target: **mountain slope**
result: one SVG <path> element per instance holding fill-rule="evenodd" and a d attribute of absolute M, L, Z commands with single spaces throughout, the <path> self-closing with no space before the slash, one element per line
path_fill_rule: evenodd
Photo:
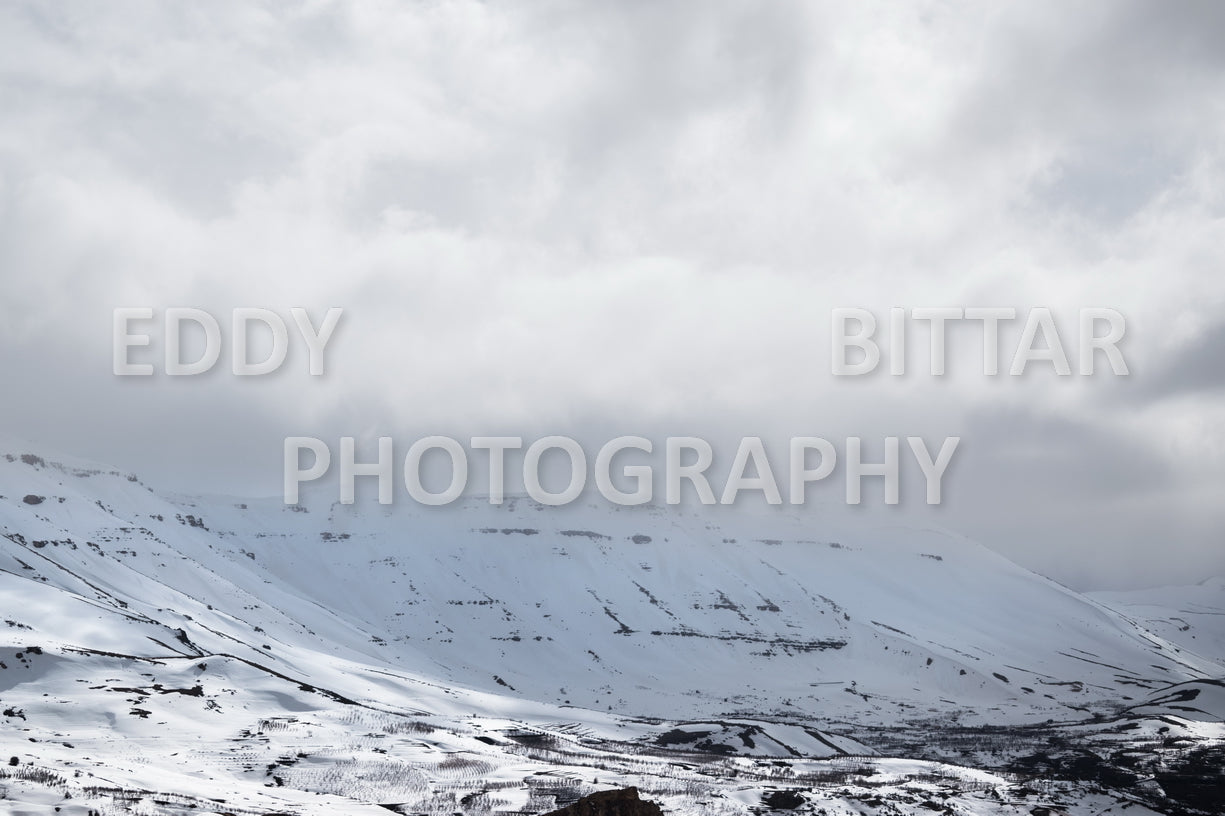
<path fill-rule="evenodd" d="M 407 813 L 547 809 L 596 784 L 637 784 L 680 809 L 738 813 L 779 785 L 826 792 L 802 801 L 856 813 L 864 774 L 904 813 L 930 810 L 908 785 L 930 777 L 967 812 L 1027 812 L 1043 803 L 1008 779 L 945 764 L 953 762 L 988 768 L 1080 768 L 1078 754 L 1051 755 L 1049 747 L 1072 733 L 1113 757 L 1120 739 L 1148 746 L 1161 773 L 1188 761 L 1187 747 L 1222 739 L 1219 653 L 1146 625 L 1170 613 L 1139 614 L 1116 599 L 1091 599 L 1018 567 L 974 543 L 941 533 L 810 518 L 585 505 L 549 509 L 519 498 L 497 507 L 476 499 L 449 508 L 391 507 L 164 496 L 113 469 L 15 451 L 0 458 L 0 698 L 7 733 L 23 735 L 0 779 L 0 794 L 38 811 L 53 798 L 65 812 L 200 811 L 221 798 L 226 812 L 368 812 L 355 803 L 400 803 Z M 1109 812 L 1127 799 L 1091 797 L 1073 774 L 1066 792 L 1088 812 Z M 882 753 L 911 758 L 909 766 L 858 758 Z M 1200 633 L 1220 632 L 1206 612 Z"/>
<path fill-rule="evenodd" d="M 1225 662 L 1225 577 L 1213 577 L 1193 586 L 1153 588 L 1129 591 L 1106 591 L 1090 593 L 1089 597 L 1134 620 L 1141 626 L 1167 641 L 1220 662 Z"/>
<path fill-rule="evenodd" d="M 0 470 L 4 531 L 1 569 L 60 588 L 72 602 L 123 610 L 127 627 L 95 626 L 84 645 L 108 651 L 230 652 L 297 672 L 292 647 L 318 649 L 344 659 L 535 700 L 658 717 L 682 711 L 696 717 L 752 712 L 872 723 L 975 707 L 987 721 L 1061 717 L 1090 705 L 1121 704 L 1162 685 L 1225 673 L 1219 664 L 1149 631 L 1132 618 L 1018 567 L 967 540 L 928 531 L 837 527 L 785 516 L 711 515 L 656 508 L 622 508 L 599 504 L 549 509 L 520 498 L 497 507 L 476 499 L 448 508 L 311 505 L 159 497 L 129 477 L 17 456 Z"/>

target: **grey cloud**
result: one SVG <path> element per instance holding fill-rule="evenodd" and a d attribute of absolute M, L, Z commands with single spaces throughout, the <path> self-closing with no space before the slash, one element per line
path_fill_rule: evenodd
<path fill-rule="evenodd" d="M 1074 496 L 1088 500 L 1125 496 L 1169 483 L 1172 476 L 1169 465 L 1142 444 L 1090 418 L 1045 413 L 1032 409 L 1000 409 L 982 408 L 971 412 L 967 420 L 967 436 L 980 441 L 967 449 L 965 466 L 984 477 L 971 482 L 977 485 L 986 485 L 1003 496 L 1024 494 L 1060 504 L 1065 497 Z"/>
<path fill-rule="evenodd" d="M 1151 400 L 1190 394 L 1220 393 L 1225 386 L 1225 322 L 1218 322 L 1207 327 L 1181 346 L 1166 352 L 1163 358 L 1150 363 L 1150 373 L 1138 393 L 1141 397 Z"/>
<path fill-rule="evenodd" d="M 1186 168 L 1182 163 L 1185 157 L 1159 152 L 1149 143 L 1105 142 L 1074 147 L 1051 170 L 1049 177 L 1035 180 L 1032 192 L 1041 208 L 1057 211 L 1064 209 L 1112 225 L 1138 212 L 1172 184 Z"/>
<path fill-rule="evenodd" d="M 1032 218 L 1050 221 L 1069 212 L 1113 227 L 1179 184 L 1198 158 L 1212 152 L 1221 139 L 1221 98 L 1225 97 L 1222 51 L 1216 45 L 1225 25 L 1219 3 L 1188 3 L 1166 8 L 1143 2 L 1082 5 L 1075 14 L 1068 7 L 1042 3 L 1015 5 L 992 17 L 984 26 L 989 32 L 963 60 L 974 66 L 974 80 L 954 106 L 949 130 L 919 153 L 956 178 L 997 165 L 1005 155 L 1026 156 L 1029 172 L 1019 182 L 1013 204 Z"/>
<path fill-rule="evenodd" d="M 10 4 L 0 11 L 0 100 L 6 115 L 0 153 L 0 373 L 8 386 L 0 417 L 11 432 L 137 471 L 171 487 L 275 492 L 284 435 L 571 434 L 593 445 L 615 433 L 710 435 L 723 455 L 740 436 L 863 435 L 875 452 L 883 435 L 963 436 L 942 519 L 1060 578 L 1088 585 L 1222 568 L 1209 542 L 1222 527 L 1216 499 L 1183 461 L 1140 442 L 1167 427 L 1098 380 L 1080 390 L 1051 378 L 881 376 L 850 383 L 828 375 L 828 314 L 834 306 L 1118 306 L 1129 318 L 1130 393 L 1207 393 L 1221 384 L 1220 276 L 1199 259 L 1216 257 L 1222 169 L 1208 160 L 1222 145 L 1219 5 L 1027 4 L 983 10 L 923 6 L 718 3 L 694 10 L 665 4 L 305 4 L 301 5 Z M 109 369 L 111 307 L 194 305 L 223 315 L 236 305 L 346 307 L 347 322 L 332 372 L 320 383 L 289 375 L 241 385 L 222 372 L 192 381 L 116 382 Z M 1214 328 L 1178 359 L 1150 360 L 1139 341 L 1187 312 Z M 1173 402 L 1179 420 L 1215 432 L 1213 406 Z M 1185 555 L 1185 563 L 1156 563 L 1154 540 Z"/>
<path fill-rule="evenodd" d="M 1170 583 L 1193 582 L 1225 569 L 1225 552 L 1220 551 L 1220 511 L 1190 512 L 1186 497 L 1204 488 L 1157 454 L 1148 440 L 1110 427 L 1090 417 L 1077 418 L 1026 409 L 978 409 L 968 417 L 956 503 L 941 511 L 957 518 L 957 524 L 1020 563 L 1079 587 L 1144 585 L 1159 573 Z"/>

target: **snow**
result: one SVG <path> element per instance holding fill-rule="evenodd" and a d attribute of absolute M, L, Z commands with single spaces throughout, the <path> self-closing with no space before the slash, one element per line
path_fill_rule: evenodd
<path fill-rule="evenodd" d="M 553 509 L 516 497 L 497 507 L 475 498 L 447 508 L 335 504 L 306 495 L 300 508 L 269 500 L 161 495 L 127 473 L 17 448 L 0 458 L 0 691 L 6 747 L 19 764 L 4 767 L 0 785 L 8 812 L 217 812 L 386 813 L 385 803 L 422 813 L 551 809 L 557 797 L 633 783 L 674 812 L 743 813 L 771 788 L 802 789 L 810 806 L 847 813 L 882 795 L 903 812 L 924 812 L 932 796 L 967 813 L 1028 813 L 1045 793 L 1018 791 L 1017 779 L 968 763 L 998 757 L 931 746 L 921 758 L 877 755 L 926 729 L 1033 728 L 1067 722 L 1098 740 L 1113 716 L 1133 718 L 1136 738 L 1221 741 L 1224 712 L 1222 582 L 1167 593 L 1079 595 L 958 536 L 843 518 L 619 507 L 594 501 Z M 1067 783 L 1059 794 L 1107 814 L 1120 800 Z"/>

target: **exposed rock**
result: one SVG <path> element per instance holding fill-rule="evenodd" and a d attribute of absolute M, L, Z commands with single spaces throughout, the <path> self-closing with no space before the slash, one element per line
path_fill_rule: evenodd
<path fill-rule="evenodd" d="M 772 809 L 779 810 L 794 810 L 804 804 L 806 800 L 799 792 L 792 790 L 776 790 L 764 794 L 762 798 L 763 804 Z"/>
<path fill-rule="evenodd" d="M 568 806 L 551 812 L 545 816 L 663 816 L 657 803 L 640 799 L 636 786 L 623 789 L 601 791 L 582 798 Z"/>

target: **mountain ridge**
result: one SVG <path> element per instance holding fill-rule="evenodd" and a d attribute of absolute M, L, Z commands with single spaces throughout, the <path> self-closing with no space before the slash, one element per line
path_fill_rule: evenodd
<path fill-rule="evenodd" d="M 558 773 L 562 766 L 620 768 L 605 784 L 635 784 L 648 774 L 679 809 L 693 806 L 693 796 L 664 782 L 676 757 L 781 762 L 788 773 L 842 780 L 823 764 L 855 757 L 886 774 L 884 755 L 918 757 L 899 778 L 935 772 L 924 762 L 1003 763 L 1048 754 L 1047 741 L 1085 733 L 1112 746 L 1122 721 L 1130 738 L 1169 742 L 1172 726 L 1188 746 L 1222 737 L 1218 656 L 1166 631 L 1156 602 L 1140 617 L 1118 597 L 1089 597 L 1028 571 L 962 536 L 888 525 L 663 508 L 614 508 L 590 502 L 557 510 L 514 497 L 499 507 L 471 499 L 446 509 L 372 505 L 159 495 L 133 475 L 103 466 L 58 463 L 38 453 L 0 455 L 0 584 L 5 602 L 0 638 L 0 697 L 7 726 L 30 733 L 31 747 L 13 758 L 58 780 L 50 788 L 86 793 L 69 775 L 105 771 L 125 797 L 148 782 L 140 758 L 152 756 L 174 790 L 194 790 L 195 769 L 240 791 L 256 812 L 310 812 L 302 791 L 354 801 L 413 801 L 414 813 L 465 810 L 447 791 L 476 796 L 501 774 Z M 523 782 L 505 807 L 549 810 L 536 782 Z M 940 766 L 960 795 L 978 796 L 965 771 Z M 167 728 L 200 747 L 172 751 Z M 472 765 L 456 776 L 446 764 L 453 755 Z M 746 769 L 728 763 L 717 774 L 730 780 Z M 1205 613 L 1197 631 L 1210 632 L 1217 618 Z M 270 805 L 266 784 L 289 798 Z M 402 766 L 412 784 L 385 775 Z"/>

